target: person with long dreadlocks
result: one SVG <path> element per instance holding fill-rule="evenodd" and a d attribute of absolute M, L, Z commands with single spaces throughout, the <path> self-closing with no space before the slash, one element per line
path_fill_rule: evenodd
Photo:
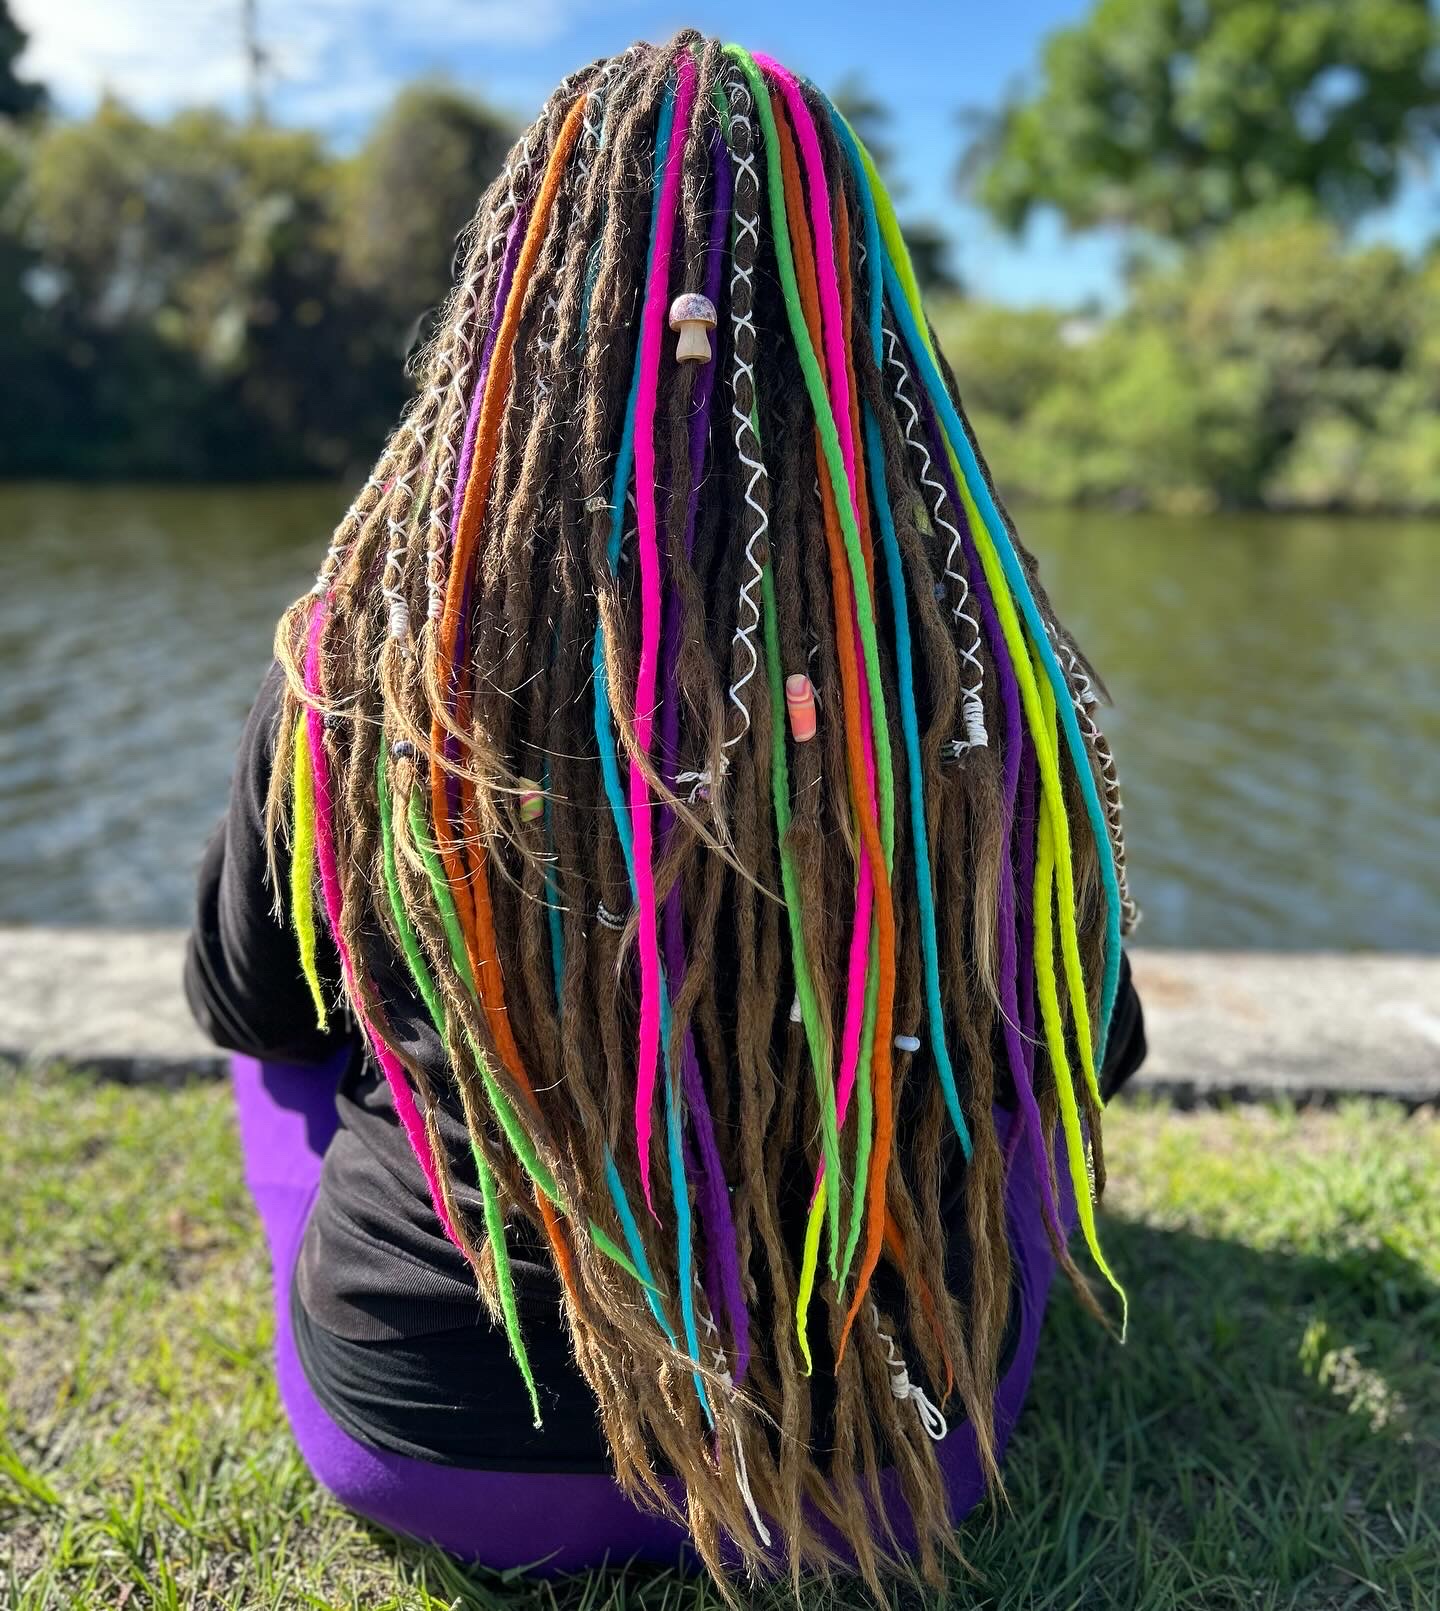
<path fill-rule="evenodd" d="M 890 201 L 863 144 L 824 95 L 773 60 L 688 33 L 593 64 L 561 84 L 479 205 L 462 270 L 412 404 L 333 539 L 313 589 L 287 611 L 241 750 L 230 812 L 206 854 L 186 980 L 196 1014 L 234 1062 L 246 1169 L 274 1254 L 280 1392 L 315 1474 L 358 1512 L 492 1566 L 565 1569 L 689 1548 L 718 1578 L 857 1568 L 871 1584 L 904 1561 L 938 1582 L 961 1514 L 999 1477 L 999 1461 L 1026 1388 L 1053 1269 L 1123 1330 L 1124 1298 L 1097 1239 L 1103 1102 L 1144 1056 L 1142 1023 L 1121 946 L 1131 922 L 1115 765 L 1095 720 L 1094 674 L 1057 618 L 993 489 L 925 315 Z M 1068 1244 L 1073 1222 L 1112 1299 L 1093 1294 Z"/>

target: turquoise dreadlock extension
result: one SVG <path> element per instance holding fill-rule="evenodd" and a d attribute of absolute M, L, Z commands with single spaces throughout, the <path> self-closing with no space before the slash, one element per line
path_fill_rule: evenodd
<path fill-rule="evenodd" d="M 1059 775 L 1057 717 L 1064 723 L 1071 762 L 1079 781 L 1099 854 L 1107 906 L 1106 956 L 1100 1020 L 1102 1054 L 1118 976 L 1119 898 L 1106 824 L 1065 680 L 1024 573 L 919 321 L 919 295 L 893 212 L 873 165 L 852 131 L 846 152 L 858 152 L 882 231 L 884 277 L 894 313 L 946 435 L 946 443 L 972 525 L 978 524 L 977 545 L 998 608 L 1044 782 L 1045 807 L 1041 817 L 1041 862 L 1072 905 L 1068 913 L 1061 904 L 1061 942 L 1073 1027 L 1083 1071 L 1093 1096 L 1099 1099 L 1083 972 L 1075 931 L 1068 831 Z M 1126 1305 L 1125 1295 L 1102 1253 L 1095 1230 L 1063 1035 L 1059 1033 L 1053 969 L 1049 954 L 1050 908 L 1041 913 L 1037 905 L 1035 966 L 1050 1052 L 1055 1066 L 1078 1209 L 1087 1244 L 1102 1273 Z M 1027 630 L 1023 630 L 1013 614 L 1017 603 Z"/>

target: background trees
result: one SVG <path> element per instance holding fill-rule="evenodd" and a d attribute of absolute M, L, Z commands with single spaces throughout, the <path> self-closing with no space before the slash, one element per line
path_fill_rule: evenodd
<path fill-rule="evenodd" d="M 1002 485 L 1031 498 L 1187 509 L 1239 504 L 1440 511 L 1440 256 L 1355 243 L 1354 225 L 1433 152 L 1440 120 L 1440 32 L 1427 0 L 1097 0 L 1087 18 L 1044 43 L 1033 81 L 983 117 L 961 167 L 964 186 L 1003 228 L 1020 232 L 1039 211 L 1053 211 L 1072 228 L 1120 231 L 1131 261 L 1122 305 L 1109 314 L 989 306 L 966 298 L 949 237 L 897 197 L 921 280 Z M 448 290 L 456 241 L 514 134 L 506 119 L 452 86 L 426 82 L 403 88 L 355 153 L 342 157 L 313 133 L 196 109 L 157 123 L 110 99 L 81 121 L 60 120 L 14 67 L 24 40 L 0 0 L 0 364 L 0 475 L 240 478 L 342 472 L 368 462 L 407 395 L 406 363 Z M 894 132 L 889 109 L 855 76 L 835 96 L 894 182 Z"/>
<path fill-rule="evenodd" d="M 477 100 L 441 83 L 418 83 L 401 90 L 354 159 L 341 168 L 339 205 L 340 249 L 348 279 L 377 296 L 397 329 L 411 330 L 420 314 L 441 299 L 450 286 L 457 234 L 470 219 L 482 189 L 499 170 L 517 131 Z"/>
<path fill-rule="evenodd" d="M 1128 224 L 1174 240 L 1192 241 L 1255 209 L 1283 203 L 1348 221 L 1393 196 L 1405 157 L 1424 149 L 1440 127 L 1440 80 L 1434 19 L 1428 0 L 1099 0 L 1083 23 L 1053 33 L 1043 48 L 1038 86 L 1003 105 L 969 155 L 980 201 L 1008 227 L 1020 227 L 1036 206 L 1054 206 L 1072 226 Z"/>
<path fill-rule="evenodd" d="M 1344 248 L 1333 225 L 1314 219 L 1240 224 L 1179 260 L 1137 273 L 1128 306 L 1106 321 L 964 304 L 945 309 L 937 321 L 986 451 L 1010 490 L 1052 502 L 1091 502 L 1192 511 L 1223 505 L 1422 511 L 1440 509 L 1440 259 L 1415 269 L 1392 247 Z"/>
<path fill-rule="evenodd" d="M 0 359 L 13 382 L 0 391 L 0 474 L 243 478 L 339 472 L 369 459 L 395 419 L 409 387 L 404 361 L 428 314 L 448 293 L 455 242 L 511 143 L 509 124 L 478 102 L 442 85 L 416 85 L 402 92 L 353 157 L 339 157 L 312 133 L 195 109 L 152 123 L 110 98 L 83 121 L 45 119 L 43 96 L 13 77 L 19 35 L 0 0 L 0 109 L 0 170 Z"/>
<path fill-rule="evenodd" d="M 1127 305 L 1108 319 L 1077 320 L 976 307 L 946 309 L 940 321 L 1002 480 L 1037 498 L 1191 509 L 1226 504 L 1407 510 L 1440 510 L 1440 391 L 1435 336 L 1440 265 L 1433 244 L 1417 263 L 1391 248 L 1355 246 L 1348 232 L 1361 215 L 1392 198 L 1404 169 L 1429 159 L 1440 124 L 1440 32 L 1426 0 L 1098 0 L 1086 20 L 1046 41 L 1036 82 L 986 120 L 962 163 L 962 180 L 1002 227 L 1020 232 L 1038 209 L 1054 209 L 1071 228 L 1117 227 L 1132 250 Z"/>

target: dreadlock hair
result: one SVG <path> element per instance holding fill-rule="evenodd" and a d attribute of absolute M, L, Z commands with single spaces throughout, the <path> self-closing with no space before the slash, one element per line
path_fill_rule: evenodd
<path fill-rule="evenodd" d="M 868 154 L 828 99 L 776 63 L 689 33 L 588 66 L 560 86 L 481 201 L 413 403 L 331 543 L 315 588 L 287 611 L 276 636 L 287 679 L 269 813 L 273 873 L 288 853 L 291 913 L 320 1018 L 330 1009 L 314 965 L 318 922 L 334 937 L 348 1003 L 386 1077 L 443 1227 L 470 1262 L 540 1416 L 506 1256 L 507 1221 L 530 1220 L 544 1236 L 563 1288 L 564 1318 L 626 1489 L 685 1520 L 713 1573 L 825 1570 L 842 1537 L 872 1587 L 901 1554 L 879 1473 L 895 1468 L 927 1579 L 954 1547 L 935 1444 L 954 1400 L 996 1481 L 993 1399 L 1010 1287 L 1003 1190 L 1015 1148 L 1028 1149 L 1053 1245 L 1077 1284 L 1060 1208 L 1066 1174 L 1090 1257 L 1119 1292 L 1097 1240 L 1091 1193 L 1103 1185 L 1098 1079 L 1127 915 L 1118 788 L 1086 661 L 1058 623 L 993 488 L 928 325 L 894 213 Z M 367 963 L 379 940 L 394 947 L 448 1051 L 450 1089 L 436 1089 L 396 1036 Z M 674 292 L 702 292 L 719 314 L 712 362 L 679 363 L 664 325 Z M 464 1112 L 470 1155 L 443 1156 L 435 1114 L 443 1100 Z M 963 1170 L 964 1223 L 948 1249 L 940 1182 Z M 819 711 L 815 737 L 788 723 L 786 687 Z M 1012 1090 L 1018 1115 L 1002 1154 L 992 1104 Z M 484 1223 L 467 1222 L 455 1186 L 477 1180 Z"/>

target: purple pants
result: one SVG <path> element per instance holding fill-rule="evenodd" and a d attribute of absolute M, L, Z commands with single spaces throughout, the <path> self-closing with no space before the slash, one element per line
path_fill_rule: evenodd
<path fill-rule="evenodd" d="M 636 1559 L 672 1565 L 692 1558 L 685 1528 L 634 1505 L 608 1476 L 592 1474 L 511 1473 L 448 1467 L 369 1447 L 345 1432 L 318 1402 L 301 1369 L 290 1324 L 290 1283 L 318 1183 L 323 1154 L 336 1127 L 334 1092 L 344 1060 L 328 1067 L 302 1067 L 235 1057 L 232 1071 L 246 1179 L 269 1243 L 273 1266 L 278 1387 L 298 1445 L 317 1480 L 349 1508 L 394 1532 L 439 1545 L 457 1556 L 499 1571 L 533 1565 L 550 1574 Z M 1018 1346 L 996 1397 L 996 1433 L 1002 1450 L 1018 1414 L 1031 1376 L 1054 1261 L 1039 1213 L 1026 1147 L 1014 1149 L 1008 1194 L 1010 1228 L 1021 1306 Z M 937 1447 L 957 1522 L 981 1498 L 984 1486 L 969 1424 L 958 1424 Z M 897 1514 L 904 1511 L 899 1492 L 887 1477 L 886 1498 Z"/>

